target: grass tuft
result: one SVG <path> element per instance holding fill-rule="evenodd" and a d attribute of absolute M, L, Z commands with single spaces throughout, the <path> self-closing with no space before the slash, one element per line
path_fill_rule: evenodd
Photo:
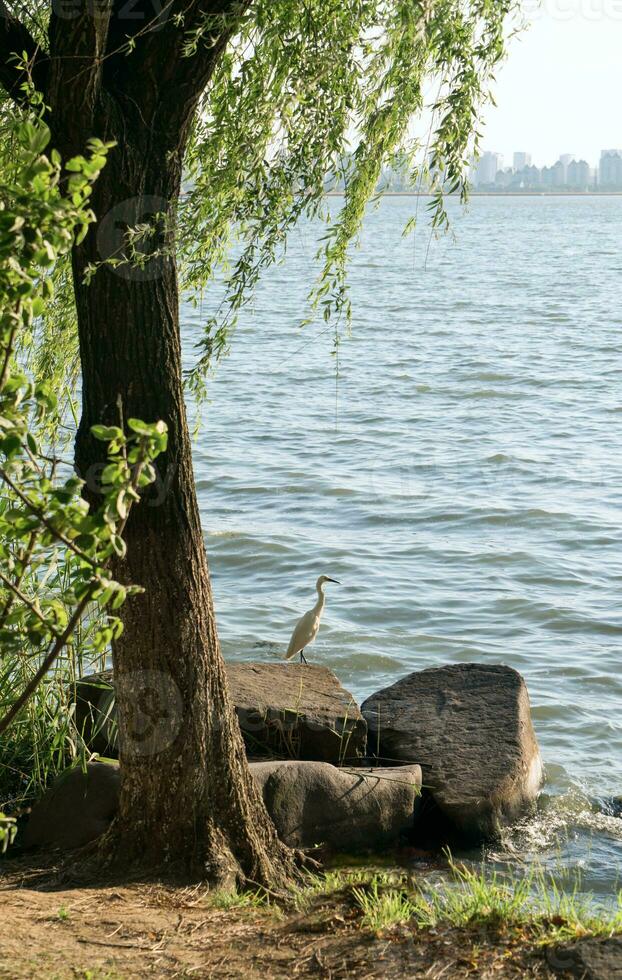
<path fill-rule="evenodd" d="M 503 876 L 482 866 L 478 871 L 459 865 L 450 858 L 451 878 L 436 885 L 418 888 L 411 900 L 413 907 L 412 922 L 418 928 L 434 928 L 440 924 L 462 928 L 484 926 L 528 931 L 533 940 L 541 945 L 584 936 L 610 936 L 622 931 L 622 893 L 618 894 L 617 907 L 611 910 L 598 909 L 591 897 L 580 892 L 580 879 L 576 879 L 571 892 L 562 891 L 552 876 L 535 866 L 523 877 Z"/>
<path fill-rule="evenodd" d="M 408 875 L 397 872 L 372 872 L 368 869 L 331 871 L 324 874 L 307 874 L 302 885 L 291 890 L 290 899 L 297 912 L 305 914 L 321 899 L 337 898 L 339 891 L 359 912 L 361 928 L 378 932 L 406 922 L 419 931 L 444 926 L 475 930 L 479 928 L 522 933 L 535 945 L 545 945 L 585 936 L 610 936 L 622 932 L 622 892 L 617 896 L 617 906 L 609 910 L 596 907 L 593 898 L 580 892 L 581 880 L 576 878 L 571 891 L 562 891 L 552 876 L 536 866 L 523 876 L 502 875 L 483 865 L 476 870 L 457 863 L 449 857 L 450 875 L 434 884 L 428 881 L 414 882 Z"/>
<path fill-rule="evenodd" d="M 386 889 L 377 875 L 366 887 L 354 887 L 352 893 L 362 913 L 361 927 L 377 932 L 409 921 L 415 913 L 415 907 L 404 890 L 392 888 Z"/>
<path fill-rule="evenodd" d="M 225 911 L 246 909 L 250 908 L 257 909 L 263 909 L 270 906 L 270 895 L 262 889 L 258 889 L 254 891 L 247 891 L 227 890 L 223 889 L 214 891 L 209 897 L 209 904 L 211 908 Z"/>

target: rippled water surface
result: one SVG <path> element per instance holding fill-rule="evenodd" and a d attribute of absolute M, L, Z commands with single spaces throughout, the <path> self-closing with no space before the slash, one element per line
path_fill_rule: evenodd
<path fill-rule="evenodd" d="M 534 721 L 549 773 L 541 816 L 513 834 L 507 845 L 538 854 L 550 864 L 584 867 L 588 887 L 605 894 L 616 884 L 622 847 L 622 821 L 592 810 L 591 798 L 622 794 L 622 613 L 620 599 L 622 580 L 622 198 L 476 198 L 466 215 L 452 205 L 454 237 L 431 242 L 422 225 L 414 240 L 400 235 L 416 204 L 415 198 L 388 198 L 366 218 L 361 246 L 352 258 L 353 333 L 341 346 L 336 382 L 332 327 L 298 327 L 313 278 L 317 228 L 307 225 L 293 235 L 285 263 L 270 271 L 233 339 L 231 356 L 220 365 L 196 443 L 195 466 L 224 651 L 230 659 L 267 659 L 286 646 L 295 618 L 312 604 L 314 579 L 324 571 L 343 582 L 330 588 L 323 627 L 310 659 L 330 665 L 354 694 L 362 698 L 414 669 L 460 661 L 503 662 L 522 672 L 531 692 Z M 189 360 L 202 323 L 199 310 L 184 309 L 184 330 Z"/>

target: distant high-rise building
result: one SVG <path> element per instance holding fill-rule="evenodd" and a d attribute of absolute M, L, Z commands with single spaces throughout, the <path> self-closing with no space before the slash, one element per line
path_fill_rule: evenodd
<path fill-rule="evenodd" d="M 477 161 L 475 167 L 474 180 L 475 186 L 481 186 L 494 185 L 495 183 L 497 172 L 502 166 L 502 155 L 494 152 L 485 151 Z"/>
<path fill-rule="evenodd" d="M 566 183 L 566 166 L 561 158 L 552 166 L 552 187 L 556 189 L 564 187 Z"/>
<path fill-rule="evenodd" d="M 512 181 L 511 186 L 518 190 L 527 190 L 539 188 L 541 184 L 541 172 L 539 168 L 533 165 L 528 165 L 515 172 Z"/>
<path fill-rule="evenodd" d="M 512 184 L 513 178 L 513 172 L 511 168 L 505 169 L 498 169 L 495 178 L 495 188 L 498 190 L 502 190 L 508 188 Z"/>
<path fill-rule="evenodd" d="M 545 166 L 541 171 L 541 183 L 544 189 L 551 189 L 554 185 L 554 168 Z"/>
<path fill-rule="evenodd" d="M 567 176 L 568 168 L 570 164 L 575 158 L 574 154 L 568 153 L 560 155 L 559 161 L 562 165 L 563 169 L 563 183 L 566 184 L 567 182 Z"/>
<path fill-rule="evenodd" d="M 587 190 L 591 184 L 591 173 L 589 165 L 585 160 L 578 161 L 573 159 L 567 167 L 566 176 L 566 185 L 570 188 L 578 190 Z"/>
<path fill-rule="evenodd" d="M 533 187 L 539 187 L 541 184 L 541 171 L 537 166 L 531 165 L 526 167 L 523 172 L 526 186 Z"/>
<path fill-rule="evenodd" d="M 599 187 L 606 188 L 622 187 L 622 150 L 612 149 L 612 150 L 602 150 L 599 168 Z"/>
<path fill-rule="evenodd" d="M 531 166 L 532 160 L 532 155 L 529 153 L 521 151 L 513 153 L 513 168 L 515 172 L 523 171 L 525 167 Z"/>

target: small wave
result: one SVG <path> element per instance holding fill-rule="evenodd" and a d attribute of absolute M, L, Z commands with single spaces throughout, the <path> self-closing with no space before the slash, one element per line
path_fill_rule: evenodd
<path fill-rule="evenodd" d="M 492 859 L 502 857 L 503 852 L 522 854 L 544 852 L 558 847 L 578 832 L 605 834 L 615 840 L 622 842 L 622 819 L 601 809 L 598 800 L 590 799 L 580 787 L 573 787 L 561 795 L 552 797 L 542 796 L 536 814 L 525 818 L 503 831 L 498 854 L 491 854 Z"/>
<path fill-rule="evenodd" d="M 466 393 L 462 390 L 458 393 L 461 398 L 493 399 L 510 400 L 524 399 L 526 396 L 526 392 L 519 390 L 477 389 Z"/>
<path fill-rule="evenodd" d="M 489 463 L 494 463 L 515 462 L 516 460 L 512 457 L 503 453 L 496 453 L 496 454 L 489 456 L 484 459 L 484 462 Z"/>
<path fill-rule="evenodd" d="M 473 380 L 484 382 L 511 382 L 515 380 L 515 376 L 509 374 L 491 371 L 482 371 L 473 376 Z"/>

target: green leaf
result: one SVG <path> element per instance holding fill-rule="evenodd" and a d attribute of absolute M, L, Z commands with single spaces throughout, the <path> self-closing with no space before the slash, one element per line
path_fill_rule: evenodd
<path fill-rule="evenodd" d="M 123 439 L 123 432 L 119 427 L 113 426 L 95 425 L 91 427 L 91 434 L 98 440 L 107 442 L 113 440 L 118 440 Z"/>
<path fill-rule="evenodd" d="M 125 602 L 127 595 L 126 589 L 122 586 L 119 586 L 113 599 L 111 605 L 111 609 L 118 609 Z"/>
<path fill-rule="evenodd" d="M 125 497 L 126 497 L 126 493 L 123 489 L 119 491 L 116 500 L 116 506 L 117 512 L 119 516 L 122 520 L 126 519 L 128 515 L 128 508 Z"/>
<path fill-rule="evenodd" d="M 117 534 L 111 534 L 110 541 L 113 548 L 118 557 L 123 558 L 125 557 L 127 548 L 125 543 L 123 539 Z"/>

